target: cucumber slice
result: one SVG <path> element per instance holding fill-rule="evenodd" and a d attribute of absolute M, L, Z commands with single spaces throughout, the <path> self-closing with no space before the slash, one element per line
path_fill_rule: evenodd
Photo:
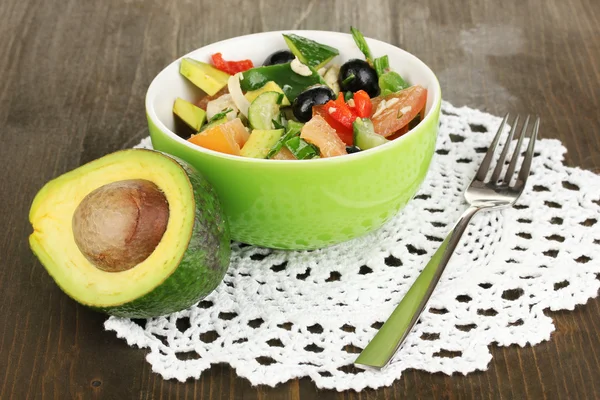
<path fill-rule="evenodd" d="M 252 91 L 248 91 L 245 95 L 246 99 L 251 103 L 261 94 L 265 92 L 272 91 L 280 93 L 284 95 L 281 104 L 283 106 L 290 106 L 291 104 L 285 95 L 282 89 L 273 81 L 269 81 L 262 87 L 258 89 Z"/>
<path fill-rule="evenodd" d="M 282 137 L 285 130 L 281 129 L 275 130 L 253 130 L 248 140 L 240 151 L 240 156 L 255 158 L 266 158 L 267 154 L 274 144 Z"/>
<path fill-rule="evenodd" d="M 284 34 L 283 37 L 291 52 L 304 64 L 312 67 L 318 70 L 327 64 L 332 59 L 340 53 L 337 49 L 294 34 Z"/>
<path fill-rule="evenodd" d="M 358 118 L 354 121 L 353 126 L 354 144 L 362 150 L 365 150 L 390 142 L 382 136 L 375 133 L 374 131 L 373 124 L 370 119 L 366 118 Z"/>
<path fill-rule="evenodd" d="M 279 110 L 279 104 L 282 99 L 282 94 L 274 91 L 269 91 L 261 94 L 252 102 L 248 110 L 248 119 L 250 124 L 254 129 L 265 130 L 271 130 L 274 128 L 272 120 L 278 118 Z"/>

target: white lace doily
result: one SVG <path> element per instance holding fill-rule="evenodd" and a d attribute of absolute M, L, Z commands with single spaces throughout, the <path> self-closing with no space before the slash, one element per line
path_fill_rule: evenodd
<path fill-rule="evenodd" d="M 549 339 L 555 325 L 543 310 L 572 309 L 598 294 L 600 279 L 600 175 L 562 165 L 565 149 L 558 140 L 539 140 L 527 189 L 513 209 L 476 215 L 440 282 L 427 311 L 389 367 L 381 373 L 354 369 L 353 362 L 400 300 L 466 206 L 462 196 L 496 130 L 501 119 L 469 108 L 456 108 L 444 102 L 437 151 L 427 178 L 415 199 L 387 225 L 368 236 L 333 247 L 310 252 L 285 252 L 234 244 L 230 269 L 223 283 L 199 305 L 169 316 L 140 321 L 110 317 L 104 325 L 130 344 L 149 349 L 147 359 L 155 373 L 182 381 L 199 376 L 214 363 L 227 363 L 253 384 L 275 385 L 296 378 L 309 376 L 318 387 L 338 390 L 372 388 L 389 385 L 408 368 L 450 374 L 486 370 L 492 357 L 488 347 L 494 341 L 501 346 L 535 344 Z M 150 146 L 147 138 L 139 145 Z"/>

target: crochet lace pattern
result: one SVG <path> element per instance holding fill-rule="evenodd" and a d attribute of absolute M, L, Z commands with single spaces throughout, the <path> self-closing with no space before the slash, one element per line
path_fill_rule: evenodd
<path fill-rule="evenodd" d="M 536 344 L 549 339 L 554 329 L 553 320 L 542 311 L 571 309 L 597 295 L 600 284 L 600 177 L 588 171 L 563 166 L 564 147 L 558 140 L 542 139 L 537 144 L 531 175 L 526 189 L 514 208 L 475 215 L 421 319 L 388 368 L 379 372 L 356 369 L 352 363 L 405 294 L 467 205 L 462 197 L 501 121 L 496 117 L 467 107 L 457 108 L 444 101 L 436 152 L 429 173 L 418 194 L 396 217 L 376 232 L 349 242 L 316 251 L 280 251 L 234 243 L 230 268 L 222 284 L 198 305 L 172 315 L 144 320 L 109 317 L 104 326 L 132 345 L 148 349 L 147 359 L 153 371 L 168 379 L 197 378 L 214 363 L 226 363 L 254 385 L 274 385 L 301 377 L 310 377 L 319 388 L 358 390 L 391 385 L 408 368 L 450 374 L 486 370 L 492 357 L 488 347 L 494 342 L 501 346 Z M 148 137 L 137 147 L 151 147 Z"/>

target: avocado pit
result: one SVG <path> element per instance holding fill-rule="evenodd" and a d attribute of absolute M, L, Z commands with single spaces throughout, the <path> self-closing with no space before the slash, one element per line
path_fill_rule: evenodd
<path fill-rule="evenodd" d="M 100 187 L 88 194 L 77 207 L 72 218 L 72 227 L 75 243 L 84 256 L 97 268 L 109 272 L 119 272 L 129 270 L 150 256 L 164 235 L 169 218 L 169 205 L 163 192 L 153 182 L 142 179 L 135 179 L 113 182 Z"/>

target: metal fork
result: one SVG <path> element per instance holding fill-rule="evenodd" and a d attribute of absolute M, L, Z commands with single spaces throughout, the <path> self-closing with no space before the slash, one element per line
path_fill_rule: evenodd
<path fill-rule="evenodd" d="M 517 130 L 519 116 L 515 117 L 514 122 L 490 178 L 486 179 L 489 173 L 493 158 L 509 115 L 506 114 L 477 172 L 464 196 L 469 205 L 458 221 L 402 300 L 372 340 L 355 361 L 355 366 L 365 369 L 379 370 L 387 366 L 419 319 L 427 304 L 441 276 L 472 217 L 479 211 L 512 207 L 522 193 L 529 175 L 540 122 L 540 117 L 536 117 L 527 149 L 517 177 L 513 180 L 520 155 L 520 149 L 528 131 L 530 116 L 526 118 L 506 172 L 501 178 L 508 150 Z"/>

